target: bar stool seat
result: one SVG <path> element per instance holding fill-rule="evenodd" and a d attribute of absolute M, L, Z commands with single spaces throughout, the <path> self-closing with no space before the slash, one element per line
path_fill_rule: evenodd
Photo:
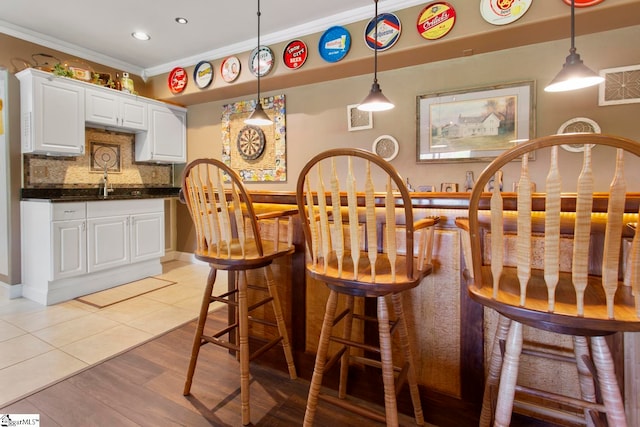
<path fill-rule="evenodd" d="M 184 395 L 190 394 L 192 383 L 200 348 L 209 342 L 232 351 L 240 361 L 241 406 L 243 426 L 250 424 L 250 381 L 249 362 L 278 344 L 282 345 L 290 377 L 294 380 L 297 376 L 277 288 L 271 267 L 273 260 L 292 254 L 294 250 L 292 243 L 293 228 L 292 216 L 297 214 L 297 210 L 257 214 L 239 176 L 221 161 L 214 159 L 199 159 L 188 164 L 183 173 L 182 196 L 189 210 L 196 232 L 195 258 L 208 263 L 211 269 L 206 284 L 193 343 L 191 357 L 184 388 Z M 204 332 L 211 303 L 223 303 L 228 305 L 231 313 L 229 325 L 218 331 Z M 235 287 L 215 295 L 213 291 L 218 269 L 227 271 L 232 275 Z M 251 337 L 264 343 L 256 349 L 250 348 L 250 321 L 258 322 L 261 328 L 274 330 L 266 340 L 262 337 Z M 247 270 L 262 269 L 264 282 L 249 284 Z M 266 222 L 272 229 L 273 241 L 262 239 L 260 226 Z M 286 223 L 286 242 L 281 242 L 281 221 Z M 271 305 L 271 318 L 266 318 L 265 309 Z M 262 315 L 250 315 L 258 309 L 262 310 Z"/>
<path fill-rule="evenodd" d="M 304 419 L 304 426 L 313 425 L 319 399 L 391 426 L 398 425 L 396 394 L 408 379 L 416 423 L 421 426 L 424 422 L 412 345 L 413 330 L 409 325 L 402 301 L 404 292 L 418 286 L 424 277 L 432 273 L 431 254 L 434 227 L 439 218 L 425 218 L 414 222 L 410 197 L 403 180 L 391 165 L 378 156 L 360 149 L 338 149 L 324 152 L 311 159 L 302 170 L 297 183 L 297 200 L 308 250 L 306 269 L 309 277 L 326 284 L 330 291 L 325 311 Z M 347 379 L 350 362 L 382 369 L 385 410 L 384 414 L 356 404 L 348 395 Z M 323 374 L 340 360 L 340 380 L 337 394 L 321 389 Z M 364 322 L 377 322 L 379 344 L 366 342 L 363 338 Z M 366 315 L 363 309 L 366 299 L 376 299 L 376 315 Z M 397 348 L 401 354 L 394 365 L 392 334 L 398 334 Z M 364 206 L 358 204 L 358 184 L 364 196 Z M 343 300 L 345 308 L 337 314 L 338 298 Z M 374 179 L 385 189 L 379 193 L 375 192 Z M 330 343 L 336 348 L 329 356 Z"/>

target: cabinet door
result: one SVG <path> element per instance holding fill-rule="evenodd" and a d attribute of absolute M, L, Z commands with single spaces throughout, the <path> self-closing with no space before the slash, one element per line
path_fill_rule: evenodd
<path fill-rule="evenodd" d="M 136 135 L 136 161 L 148 161 L 168 163 L 182 163 L 186 162 L 186 110 L 178 108 L 156 104 L 149 104 L 149 121 L 148 132 L 140 133 Z"/>
<path fill-rule="evenodd" d="M 23 117 L 25 137 L 34 143 L 30 147 L 22 145 L 28 151 L 46 154 L 77 155 L 84 154 L 85 140 L 85 101 L 84 88 L 64 78 L 47 79 L 38 76 L 34 78 L 33 116 L 28 118 Z M 33 135 L 28 134 L 33 131 Z"/>
<path fill-rule="evenodd" d="M 86 273 L 86 233 L 85 220 L 72 220 L 70 221 L 56 221 L 52 222 L 52 237 L 53 251 L 52 280 L 60 279 L 74 276 Z"/>
<path fill-rule="evenodd" d="M 120 100 L 120 126 L 126 129 L 138 131 L 146 131 L 148 127 L 147 122 L 148 113 L 147 112 L 147 103 L 135 99 L 129 96 L 123 96 Z"/>
<path fill-rule="evenodd" d="M 85 118 L 87 122 L 108 126 L 118 126 L 118 101 L 115 95 L 104 91 L 86 89 L 86 103 Z"/>
<path fill-rule="evenodd" d="M 86 88 L 86 104 L 85 119 L 88 124 L 93 124 L 120 128 L 124 130 L 141 131 L 147 130 L 147 103 L 139 100 L 136 98 L 119 92 L 106 89 L 105 90 Z"/>
<path fill-rule="evenodd" d="M 146 214 L 133 215 L 131 218 L 131 263 L 160 257 L 164 256 L 164 215 L 161 213 L 150 213 Z"/>
<path fill-rule="evenodd" d="M 128 264 L 130 262 L 129 227 L 129 216 L 112 216 L 114 217 L 96 218 L 87 220 L 88 228 L 88 246 L 87 250 L 88 262 L 88 272 L 94 272 L 114 267 Z"/>

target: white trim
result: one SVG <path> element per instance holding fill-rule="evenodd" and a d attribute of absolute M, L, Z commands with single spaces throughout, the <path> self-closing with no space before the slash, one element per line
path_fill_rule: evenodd
<path fill-rule="evenodd" d="M 18 298 L 22 296 L 22 290 L 23 286 L 20 284 L 10 285 L 4 282 L 0 282 L 0 299 L 13 299 Z"/>

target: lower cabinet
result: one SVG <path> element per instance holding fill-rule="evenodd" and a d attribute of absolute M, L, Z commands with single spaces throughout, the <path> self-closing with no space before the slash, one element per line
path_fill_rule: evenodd
<path fill-rule="evenodd" d="M 22 266 L 23 296 L 44 304 L 51 304 L 161 273 L 160 259 L 164 254 L 164 199 L 146 199 L 58 203 L 51 203 L 47 201 L 25 201 L 21 202 L 23 259 Z"/>
<path fill-rule="evenodd" d="M 161 257 L 164 255 L 164 212 L 154 212 L 141 214 L 110 216 L 95 218 L 88 217 L 87 223 L 88 233 L 88 272 L 98 271 L 144 260 Z"/>
<path fill-rule="evenodd" d="M 53 266 L 52 277 L 55 280 L 87 273 L 86 254 L 86 223 L 83 218 L 82 220 L 57 221 L 52 221 L 53 257 Z"/>

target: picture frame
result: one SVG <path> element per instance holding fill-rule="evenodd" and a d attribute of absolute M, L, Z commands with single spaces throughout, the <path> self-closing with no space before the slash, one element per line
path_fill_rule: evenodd
<path fill-rule="evenodd" d="M 599 85 L 598 106 L 617 105 L 635 103 L 640 103 L 640 93 L 638 90 L 640 83 L 640 65 L 633 65 L 621 67 L 603 69 L 599 71 L 599 75 L 604 77 L 605 81 Z"/>
<path fill-rule="evenodd" d="M 356 131 L 368 129 L 373 129 L 373 112 L 369 111 L 362 111 L 357 108 L 360 105 L 358 104 L 347 105 L 347 122 L 349 131 Z"/>
<path fill-rule="evenodd" d="M 522 81 L 483 87 L 420 95 L 416 99 L 416 162 L 438 162 L 442 163 L 490 161 L 506 150 L 519 143 L 535 137 L 535 81 Z"/>

